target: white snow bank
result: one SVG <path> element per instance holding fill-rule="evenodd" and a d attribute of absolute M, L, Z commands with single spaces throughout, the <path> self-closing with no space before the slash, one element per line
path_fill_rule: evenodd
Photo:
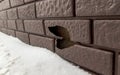
<path fill-rule="evenodd" d="M 80 69 L 76 66 L 74 66 L 70 63 L 69 63 L 61 58 L 57 55 L 53 53 L 48 50 L 43 48 L 35 47 L 28 45 L 22 42 L 16 38 L 12 37 L 13 36 L 9 36 L 0 32 L 0 75 L 92 75 L 90 74 L 89 73 L 84 71 L 85 70 Z"/>

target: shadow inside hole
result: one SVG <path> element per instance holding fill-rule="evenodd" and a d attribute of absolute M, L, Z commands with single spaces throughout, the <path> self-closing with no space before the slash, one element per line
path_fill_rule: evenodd
<path fill-rule="evenodd" d="M 62 49 L 67 48 L 74 45 L 75 43 L 69 40 L 63 40 L 65 39 L 61 40 L 57 39 L 57 48 Z"/>
<path fill-rule="evenodd" d="M 59 26 L 51 26 L 53 27 L 48 27 L 48 28 L 52 34 L 53 33 L 55 36 L 62 37 L 62 39 L 57 39 L 57 48 L 62 49 L 67 48 L 74 45 L 75 43 L 74 42 L 70 40 L 70 36 L 68 30 L 66 28 Z"/>

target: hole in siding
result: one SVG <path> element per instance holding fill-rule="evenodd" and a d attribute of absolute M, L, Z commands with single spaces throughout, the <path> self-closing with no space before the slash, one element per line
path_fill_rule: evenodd
<path fill-rule="evenodd" d="M 51 26 L 53 27 L 48 27 L 49 31 L 54 34 L 54 35 L 58 37 L 62 37 L 62 39 L 57 39 L 57 48 L 62 49 L 67 48 L 74 45 L 75 43 L 70 40 L 70 36 L 68 30 L 66 28 L 59 26 Z"/>

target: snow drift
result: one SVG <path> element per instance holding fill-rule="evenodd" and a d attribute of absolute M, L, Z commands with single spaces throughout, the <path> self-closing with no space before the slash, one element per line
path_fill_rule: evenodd
<path fill-rule="evenodd" d="M 50 51 L 44 48 L 41 48 L 28 45 L 22 42 L 16 38 L 15 38 L 11 36 L 9 36 L 0 32 L 0 75 L 92 75 L 87 72 L 86 72 L 78 67 L 73 65 L 70 63 L 64 60 L 54 53 L 53 53 Z"/>

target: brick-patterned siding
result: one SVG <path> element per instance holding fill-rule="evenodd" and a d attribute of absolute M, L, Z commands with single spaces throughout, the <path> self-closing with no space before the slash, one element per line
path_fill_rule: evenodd
<path fill-rule="evenodd" d="M 12 36 L 18 37 L 20 40 L 28 44 L 30 44 L 36 46 L 47 48 L 52 51 L 56 53 L 65 59 L 74 64 L 79 66 L 94 75 L 120 75 L 120 22 L 120 0 L 2 0 L 0 3 L 0 31 L 1 31 Z"/>

